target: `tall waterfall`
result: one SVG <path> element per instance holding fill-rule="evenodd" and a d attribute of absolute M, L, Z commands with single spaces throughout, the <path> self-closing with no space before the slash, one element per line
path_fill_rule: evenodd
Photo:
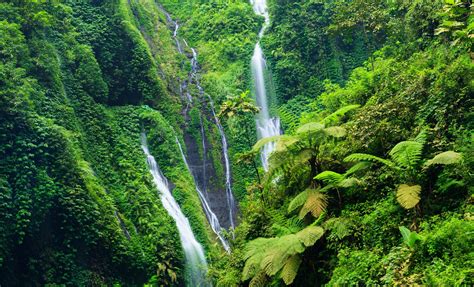
<path fill-rule="evenodd" d="M 230 162 L 228 154 L 228 147 L 227 140 L 225 135 L 224 130 L 216 114 L 213 102 L 210 96 L 209 97 L 210 103 L 213 116 L 221 137 L 222 146 L 224 158 L 225 166 L 226 181 L 225 183 L 226 189 L 227 201 L 229 208 L 229 216 L 231 224 L 232 229 L 236 228 L 235 227 L 234 219 L 236 206 L 235 200 L 232 192 L 231 177 Z"/>
<path fill-rule="evenodd" d="M 200 69 L 198 61 L 198 52 L 193 48 L 188 46 L 188 44 L 185 40 L 178 37 L 179 29 L 178 21 L 173 20 L 171 16 L 163 9 L 168 23 L 171 24 L 171 28 L 178 52 L 188 57 L 191 69 L 187 79 L 181 79 L 179 88 L 182 101 L 185 106 L 182 112 L 186 122 L 190 121 L 189 112 L 195 103 L 200 100 L 200 104 L 204 105 L 209 104 L 215 124 L 218 130 L 222 146 L 222 157 L 225 175 L 225 193 L 216 196 L 212 186 L 208 186 L 207 182 L 210 176 L 215 173 L 212 168 L 212 160 L 208 160 L 207 156 L 206 135 L 204 124 L 205 115 L 203 108 L 200 109 L 200 131 L 202 139 L 200 143 L 194 143 L 202 146 L 202 158 L 200 162 L 196 158 L 196 152 L 191 141 L 191 147 L 189 144 L 189 135 L 186 142 L 186 135 L 185 142 L 187 146 L 187 156 L 182 152 L 183 159 L 194 178 L 197 190 L 204 210 L 212 229 L 216 234 L 226 251 L 230 251 L 229 244 L 222 235 L 223 228 L 222 225 L 234 229 L 237 210 L 237 206 L 232 191 L 232 182 L 227 140 L 222 126 L 216 115 L 211 96 L 208 102 L 203 99 L 206 95 L 200 83 Z M 196 98 L 193 97 L 191 86 L 197 87 Z M 229 214 L 225 216 L 224 211 Z M 186 51 L 192 51 L 188 54 Z"/>
<path fill-rule="evenodd" d="M 211 286 L 206 280 L 207 264 L 202 246 L 200 244 L 196 239 L 193 233 L 189 222 L 181 210 L 171 193 L 169 187 L 167 180 L 159 168 L 155 159 L 150 153 L 147 143 L 145 134 L 142 134 L 141 143 L 142 141 L 142 148 L 147 158 L 147 163 L 153 178 L 156 187 L 159 193 L 163 206 L 176 223 L 186 260 L 187 286 Z"/>
<path fill-rule="evenodd" d="M 213 231 L 218 237 L 222 244 L 224 248 L 227 252 L 230 252 L 230 247 L 228 243 L 225 239 L 222 234 L 223 229 L 220 225 L 219 221 L 216 216 L 211 209 L 207 200 L 203 193 L 200 189 L 196 183 L 196 190 L 200 199 L 207 218 L 210 224 Z M 192 172 L 190 168 L 187 160 L 181 145 L 177 137 L 176 142 L 179 148 L 183 161 L 192 175 Z"/>
<path fill-rule="evenodd" d="M 254 87 L 257 103 L 260 109 L 260 113 L 257 117 L 256 124 L 258 136 L 259 139 L 277 135 L 280 135 L 280 119 L 277 117 L 270 117 L 267 96 L 267 90 L 265 80 L 266 61 L 259 41 L 255 47 L 251 62 L 251 67 L 253 78 Z M 266 0 L 250 0 L 256 14 L 265 17 L 265 22 L 259 33 L 259 40 L 263 37 L 265 30 L 268 25 L 270 20 L 267 8 Z M 268 143 L 263 148 L 261 152 L 261 158 L 262 164 L 265 170 L 268 170 L 268 157 L 275 148 L 275 143 Z"/>

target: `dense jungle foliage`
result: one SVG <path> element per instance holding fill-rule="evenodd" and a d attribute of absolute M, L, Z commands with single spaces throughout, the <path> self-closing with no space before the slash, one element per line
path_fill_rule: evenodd
<path fill-rule="evenodd" d="M 257 140 L 254 115 L 258 112 L 253 96 L 250 62 L 264 19 L 256 15 L 248 0 L 87 0 L 81 1 L 1 0 L 0 5 L 0 286 L 66 285 L 77 286 L 184 286 L 186 282 L 185 258 L 176 225 L 161 202 L 141 148 L 140 135 L 145 132 L 151 149 L 198 241 L 203 245 L 209 267 L 208 276 L 215 286 L 350 286 L 354 285 L 437 286 L 474 286 L 473 130 L 474 72 L 474 8 L 472 0 L 268 0 L 270 22 L 261 41 L 267 60 L 267 79 L 276 91 L 269 94 L 272 114 L 282 119 L 283 135 Z M 222 147 L 207 96 L 213 100 L 228 140 L 233 190 L 240 207 L 238 227 L 223 234 L 232 246 L 230 254 L 224 250 L 209 225 L 196 190 L 196 184 L 181 155 L 176 141 L 185 144 L 186 131 L 199 143 L 207 138 L 217 178 L 225 178 Z M 192 48 L 198 52 L 201 85 L 206 94 L 196 99 L 203 106 L 192 106 L 187 120 L 179 82 L 191 73 Z M 260 165 L 259 150 L 270 141 L 276 144 L 267 172 Z M 177 21 L 184 53 L 178 52 L 175 31 L 166 11 Z M 202 94 L 198 86 L 189 87 L 195 98 Z"/>

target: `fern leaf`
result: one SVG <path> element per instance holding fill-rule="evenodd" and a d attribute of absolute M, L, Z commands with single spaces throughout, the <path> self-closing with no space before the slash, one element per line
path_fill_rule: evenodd
<path fill-rule="evenodd" d="M 356 178 L 351 177 L 349 178 L 343 179 L 342 181 L 338 183 L 338 186 L 341 187 L 346 188 L 355 186 L 360 184 L 360 181 Z"/>
<path fill-rule="evenodd" d="M 338 183 L 343 180 L 344 176 L 336 172 L 330 171 L 323 171 L 313 178 L 319 180 L 320 180 L 327 184 L 334 184 Z"/>
<path fill-rule="evenodd" d="M 400 166 L 406 168 L 414 167 L 420 161 L 422 153 L 423 148 L 423 144 L 419 142 L 413 141 L 402 141 L 393 147 L 389 154 L 394 162 L 395 162 Z"/>
<path fill-rule="evenodd" d="M 306 201 L 308 197 L 308 190 L 305 190 L 297 195 L 295 198 L 293 198 L 288 207 L 288 212 L 290 213 L 292 212 L 303 205 Z"/>
<path fill-rule="evenodd" d="M 358 172 L 359 171 L 368 168 L 370 165 L 370 163 L 366 162 L 360 162 L 353 165 L 349 170 L 348 169 L 344 175 L 347 176 L 351 175 Z"/>
<path fill-rule="evenodd" d="M 267 144 L 271 142 L 275 142 L 281 140 L 282 138 L 286 138 L 290 136 L 286 135 L 276 135 L 278 136 L 273 136 L 260 139 L 253 147 L 252 150 L 254 151 L 258 151 Z"/>
<path fill-rule="evenodd" d="M 355 153 L 348 156 L 343 160 L 346 162 L 372 162 L 381 163 L 390 167 L 395 168 L 395 167 L 394 163 L 388 160 L 375 156 L 368 154 L 359 153 Z"/>
<path fill-rule="evenodd" d="M 306 247 L 308 247 L 314 245 L 316 241 L 320 239 L 324 234 L 324 230 L 322 227 L 318 226 L 309 226 L 297 233 L 296 235 Z"/>
<path fill-rule="evenodd" d="M 360 105 L 348 105 L 339 109 L 333 113 L 324 118 L 321 122 L 326 125 L 331 123 L 336 122 L 343 116 L 350 111 L 351 111 L 360 107 Z"/>
<path fill-rule="evenodd" d="M 340 138 L 346 136 L 347 131 L 346 130 L 346 129 L 340 126 L 332 126 L 334 127 L 329 127 L 324 129 L 323 131 L 328 135 L 336 138 Z"/>
<path fill-rule="evenodd" d="M 287 260 L 290 256 L 304 252 L 305 248 L 303 244 L 298 236 L 294 234 L 290 234 L 285 236 L 277 238 L 273 246 L 270 247 L 265 254 L 260 266 L 265 271 L 267 275 L 272 276 L 279 272 L 283 267 Z"/>
<path fill-rule="evenodd" d="M 300 256 L 298 255 L 293 255 L 288 259 L 283 268 L 281 272 L 280 277 L 284 282 L 287 286 L 288 285 L 292 284 L 298 272 L 299 267 L 302 261 Z"/>
<path fill-rule="evenodd" d="M 308 191 L 308 196 L 305 203 L 301 209 L 299 214 L 299 218 L 302 219 L 306 216 L 307 213 L 311 213 L 314 217 L 318 217 L 322 212 L 324 212 L 327 206 L 327 197 L 326 195 L 315 190 L 310 190 L 312 191 Z"/>
<path fill-rule="evenodd" d="M 249 287 L 265 287 L 267 283 L 267 277 L 264 271 L 260 271 L 255 275 L 249 283 Z"/>
<path fill-rule="evenodd" d="M 406 209 L 410 209 L 414 207 L 418 204 L 420 200 L 421 186 L 419 185 L 415 185 L 411 186 L 406 184 L 403 184 L 398 187 L 397 194 L 397 200 L 400 204 L 400 205 Z"/>
<path fill-rule="evenodd" d="M 414 141 L 422 144 L 423 146 L 425 143 L 427 138 L 427 134 L 426 130 L 422 130 L 416 137 L 414 140 Z"/>
<path fill-rule="evenodd" d="M 459 163 L 462 159 L 462 155 L 463 154 L 452 151 L 447 151 L 439 154 L 434 157 L 430 160 L 428 160 L 425 164 L 425 166 L 438 165 L 438 164 L 445 165 L 454 164 Z"/>
<path fill-rule="evenodd" d="M 297 134 L 310 133 L 314 133 L 319 132 L 323 130 L 325 126 L 322 124 L 318 122 L 310 122 L 299 127 L 296 132 Z"/>

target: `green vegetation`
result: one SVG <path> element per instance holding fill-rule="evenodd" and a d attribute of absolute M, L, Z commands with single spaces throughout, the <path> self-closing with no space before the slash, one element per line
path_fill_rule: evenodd
<path fill-rule="evenodd" d="M 469 0 L 268 0 L 271 22 L 261 42 L 276 92 L 270 110 L 282 120 L 284 135 L 257 140 L 254 119 L 259 110 L 251 97 L 250 60 L 263 19 L 255 15 L 249 1 L 94 0 L 86 1 L 7 1 L 0 2 L 0 286 L 59 285 L 182 286 L 186 280 L 184 255 L 175 223 L 163 207 L 140 145 L 140 134 L 145 131 L 150 147 L 198 241 L 203 245 L 209 265 L 209 276 L 216 286 L 343 286 L 347 285 L 432 286 L 470 286 L 474 284 L 473 133 L 474 65 L 474 4 Z M 185 147 L 185 136 L 188 132 L 196 143 L 208 139 L 208 155 L 216 172 L 211 184 L 223 185 L 224 172 L 220 137 L 206 97 L 212 98 L 229 141 L 233 188 L 240 207 L 239 226 L 226 236 L 233 251 L 227 255 L 209 226 L 196 191 L 194 180 L 184 163 L 175 140 Z M 190 71 L 191 46 L 198 50 L 199 78 L 205 92 L 185 114 L 180 84 Z M 275 145 L 267 173 L 259 165 L 260 148 L 272 141 Z M 163 8 L 180 24 L 179 35 L 185 53 L 178 52 L 172 28 Z M 193 96 L 200 94 L 195 84 L 191 85 Z M 203 146 L 193 148 L 203 157 Z"/>

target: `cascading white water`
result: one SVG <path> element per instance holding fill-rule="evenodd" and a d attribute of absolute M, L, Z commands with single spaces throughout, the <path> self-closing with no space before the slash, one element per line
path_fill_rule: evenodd
<path fill-rule="evenodd" d="M 193 98 L 190 91 L 189 86 L 194 83 L 198 90 L 200 97 L 204 96 L 204 91 L 200 83 L 198 57 L 196 50 L 188 46 L 188 44 L 185 39 L 182 39 L 184 45 L 192 51 L 192 58 L 190 59 L 191 71 L 188 75 L 188 79 L 181 81 L 180 87 L 180 94 L 186 103 L 184 111 L 185 117 L 193 103 Z M 227 141 L 222 127 L 215 114 L 213 105 L 211 100 L 211 106 L 215 121 L 221 137 L 226 176 L 225 181 L 227 203 L 228 207 L 231 227 L 235 228 L 234 220 L 236 211 L 236 206 L 231 187 L 231 175 L 229 158 L 227 150 Z M 195 183 L 197 191 L 207 218 L 214 232 L 218 237 L 226 251 L 230 253 L 230 248 L 228 243 L 222 235 L 223 230 L 217 217 L 210 207 L 208 199 L 203 193 L 198 185 L 198 181 L 195 176 Z M 169 13 L 162 9 L 166 16 L 168 22 L 174 26 L 173 35 L 178 52 L 184 56 L 185 52 L 178 37 L 179 25 L 177 21 L 174 21 Z M 205 193 L 208 194 L 206 187 L 206 148 L 205 133 L 201 113 L 200 123 L 201 127 L 203 155 L 203 188 Z M 191 171 L 178 139 L 177 141 L 184 161 L 194 178 L 195 174 Z"/>
<path fill-rule="evenodd" d="M 231 174 L 230 163 L 228 153 L 228 146 L 224 131 L 222 126 L 216 114 L 213 102 L 210 96 L 208 96 L 210 101 L 211 110 L 216 124 L 218 128 L 221 138 L 223 152 L 225 165 L 226 182 L 225 182 L 229 212 L 230 221 L 232 229 L 235 229 L 234 218 L 235 210 L 236 206 L 232 191 Z"/>
<path fill-rule="evenodd" d="M 224 130 L 216 114 L 213 102 L 211 97 L 207 95 L 213 116 L 221 138 L 222 147 L 222 151 L 224 159 L 225 171 L 225 181 L 226 195 L 229 213 L 229 217 L 232 230 L 235 228 L 235 224 L 234 219 L 236 211 L 236 205 L 232 190 L 232 184 L 230 162 L 228 154 L 228 146 L 227 141 Z M 193 79 L 200 94 L 202 97 L 204 94 L 204 90 L 200 84 L 198 76 L 198 57 L 197 53 L 194 48 L 191 48 L 192 53 L 191 66 L 192 70 L 191 77 Z"/>
<path fill-rule="evenodd" d="M 281 134 L 280 123 L 280 119 L 277 117 L 270 117 L 267 96 L 267 91 L 265 83 L 265 78 L 266 62 L 259 40 L 255 47 L 251 62 L 251 67 L 253 78 L 254 87 L 257 103 L 260 109 L 256 122 L 258 137 L 260 139 Z M 266 0 L 250 0 L 256 14 L 265 17 L 265 22 L 259 33 L 259 39 L 262 38 L 265 30 L 270 21 L 266 3 Z M 268 170 L 268 158 L 275 148 L 275 143 L 268 143 L 262 148 L 261 157 L 262 164 L 265 170 Z"/>
<path fill-rule="evenodd" d="M 168 181 L 162 173 L 157 164 L 155 159 L 150 153 L 147 143 L 145 134 L 142 134 L 141 143 L 142 141 L 142 148 L 147 158 L 147 163 L 153 178 L 154 183 L 159 193 L 163 206 L 176 223 L 184 253 L 186 261 L 187 278 L 187 286 L 211 286 L 206 280 L 207 264 L 203 249 L 199 242 L 196 239 L 192 231 L 189 221 L 182 212 L 179 206 L 169 190 Z"/>
<path fill-rule="evenodd" d="M 196 190 L 200 199 L 207 218 L 210 224 L 213 231 L 217 235 L 223 246 L 226 251 L 230 253 L 230 247 L 228 243 L 223 236 L 222 233 L 223 230 L 216 215 L 213 212 L 210 207 L 206 198 L 202 192 L 196 184 Z M 178 138 L 176 138 L 176 142 L 178 146 L 183 160 L 189 172 L 192 174 L 192 172 L 190 168 L 183 150 Z"/>

